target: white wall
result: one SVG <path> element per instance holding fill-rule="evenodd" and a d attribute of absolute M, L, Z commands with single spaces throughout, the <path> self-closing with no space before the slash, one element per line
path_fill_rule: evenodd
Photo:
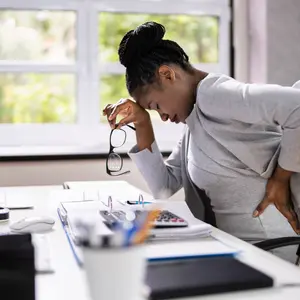
<path fill-rule="evenodd" d="M 23 185 L 42 185 L 61 184 L 65 181 L 72 180 L 120 180 L 120 178 L 125 179 L 132 182 L 133 181 L 138 185 L 144 189 L 147 189 L 147 187 L 133 163 L 128 159 L 124 162 L 124 170 L 131 170 L 131 174 L 118 177 L 111 177 L 106 174 L 105 160 L 95 159 L 91 160 L 76 160 L 54 161 L 28 162 L 4 162 L 0 164 L 0 186 Z"/>
<path fill-rule="evenodd" d="M 144 180 L 135 166 L 130 159 L 124 160 L 124 170 L 131 170 L 130 174 L 116 177 L 108 176 L 106 172 L 105 160 L 95 159 L 91 160 L 76 160 L 54 161 L 30 162 L 4 162 L 0 163 L 0 186 L 14 186 L 37 185 L 59 185 L 66 181 L 118 180 L 125 180 L 137 187 L 147 192 L 150 192 Z M 172 199 L 184 200 L 184 194 L 182 190 L 180 192 L 173 196 Z"/>
<path fill-rule="evenodd" d="M 267 48 L 268 57 L 267 66 L 268 64 L 267 72 L 268 82 L 276 83 L 284 85 L 291 85 L 296 81 L 300 79 L 300 0 L 268 0 L 267 13 L 267 29 L 268 43 Z"/>
<path fill-rule="evenodd" d="M 236 79 L 243 81 L 261 83 L 275 83 L 283 85 L 291 85 L 300 78 L 300 0 L 235 0 L 234 10 L 235 30 L 235 60 L 236 64 L 235 69 Z"/>

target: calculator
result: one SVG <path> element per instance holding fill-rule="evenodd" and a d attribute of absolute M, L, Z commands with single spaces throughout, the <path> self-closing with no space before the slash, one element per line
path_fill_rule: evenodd
<path fill-rule="evenodd" d="M 162 210 L 158 216 L 155 220 L 153 224 L 154 228 L 174 228 L 187 227 L 188 225 L 187 221 L 181 217 L 167 210 Z M 120 210 L 109 211 L 105 210 L 100 210 L 99 212 L 101 216 L 105 219 L 105 223 L 108 227 L 112 228 L 116 223 L 122 222 L 126 220 L 126 214 L 124 211 Z M 134 211 L 137 217 L 144 211 L 138 210 Z"/>

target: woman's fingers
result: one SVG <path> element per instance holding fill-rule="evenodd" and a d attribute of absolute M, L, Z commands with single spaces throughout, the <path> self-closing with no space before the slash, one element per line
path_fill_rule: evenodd
<path fill-rule="evenodd" d="M 111 120 L 115 120 L 117 117 L 119 113 L 124 112 L 128 113 L 128 111 L 127 111 L 130 107 L 130 103 L 126 102 L 124 102 L 120 104 L 116 104 L 113 109 L 108 119 L 111 121 Z"/>
<path fill-rule="evenodd" d="M 111 112 L 113 107 L 113 104 L 110 104 L 106 105 L 107 106 L 103 109 L 102 114 L 103 112 L 103 116 L 110 115 Z"/>
<path fill-rule="evenodd" d="M 120 99 L 117 103 L 112 105 L 110 104 L 106 106 L 103 110 L 103 115 L 106 115 L 109 123 L 113 130 L 116 126 L 116 122 L 118 115 L 120 115 L 124 118 L 117 124 L 117 128 L 119 128 L 124 125 L 132 122 L 136 124 L 144 122 L 144 121 L 149 119 L 149 113 L 135 102 L 129 99 Z"/>
<path fill-rule="evenodd" d="M 108 104 L 103 110 L 103 116 L 107 116 L 107 119 L 109 123 L 111 128 L 113 129 L 115 128 L 116 120 L 118 114 L 122 113 L 127 113 L 126 111 L 127 109 L 125 108 L 130 106 L 130 104 L 126 99 L 122 99 L 115 104 Z"/>
<path fill-rule="evenodd" d="M 117 116 L 120 114 L 124 116 L 129 116 L 131 113 L 131 105 L 132 101 L 128 100 L 129 101 L 125 100 L 126 101 L 119 102 L 115 105 L 108 118 L 109 123 L 110 123 L 112 128 L 115 128 Z"/>
<path fill-rule="evenodd" d="M 253 214 L 254 219 L 255 218 L 261 215 L 264 211 L 270 204 L 269 197 L 268 199 L 267 193 L 265 197 L 263 200 L 262 200 L 256 208 Z"/>
<path fill-rule="evenodd" d="M 294 231 L 298 234 L 300 233 L 300 231 L 298 225 L 298 219 L 295 212 L 294 211 L 292 207 L 288 207 L 284 205 L 281 206 L 277 205 L 276 206 L 276 207 L 281 213 L 288 221 L 292 227 Z"/>
<path fill-rule="evenodd" d="M 115 125 L 114 122 L 109 120 L 109 117 L 113 109 L 114 105 L 113 104 L 109 104 L 103 109 L 102 113 L 103 111 L 103 116 L 107 116 L 108 123 L 109 123 L 111 128 L 113 129 Z"/>
<path fill-rule="evenodd" d="M 132 115 L 129 115 L 122 119 L 120 121 L 117 125 L 116 128 L 119 129 L 123 126 L 124 126 L 130 123 L 134 122 L 135 118 L 134 119 L 134 115 L 130 114 Z"/>

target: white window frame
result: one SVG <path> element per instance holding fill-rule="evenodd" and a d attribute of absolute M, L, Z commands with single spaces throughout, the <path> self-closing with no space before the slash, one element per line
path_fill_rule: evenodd
<path fill-rule="evenodd" d="M 0 73 L 48 73 L 59 74 L 63 73 L 74 74 L 77 79 L 76 107 L 77 115 L 77 123 L 73 124 L 0 124 L 0 155 L 5 156 L 30 154 L 39 155 L 59 154 L 106 153 L 108 149 L 108 141 L 110 130 L 109 125 L 99 123 L 100 108 L 99 103 L 99 79 L 101 75 L 118 74 L 124 74 L 124 68 L 118 63 L 106 63 L 98 64 L 98 13 L 104 12 L 175 14 L 208 15 L 219 16 L 219 62 L 215 64 L 196 64 L 195 67 L 211 72 L 229 74 L 229 50 L 230 46 L 229 32 L 230 12 L 228 0 L 132 0 L 128 1 L 122 0 L 31 0 L 0 0 L 0 9 L 33 10 L 44 10 L 75 11 L 77 15 L 76 29 L 77 47 L 77 56 L 74 63 L 66 64 L 53 64 L 22 62 L 0 61 Z M 165 124 L 157 120 L 153 121 L 156 138 L 162 151 L 171 151 L 176 142 L 180 137 L 180 131 L 178 125 L 169 123 Z M 135 141 L 135 137 L 133 133 L 128 132 L 126 145 L 123 150 L 127 151 Z"/>

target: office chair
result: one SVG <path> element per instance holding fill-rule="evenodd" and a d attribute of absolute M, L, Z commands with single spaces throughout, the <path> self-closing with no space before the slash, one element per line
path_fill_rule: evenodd
<path fill-rule="evenodd" d="M 295 263 L 295 264 L 299 266 L 300 262 L 300 237 L 282 237 L 280 238 L 276 238 L 270 239 L 263 241 L 255 243 L 253 245 L 263 250 L 268 251 L 282 247 L 294 245 L 299 245 L 297 251 L 296 250 L 297 259 Z"/>

